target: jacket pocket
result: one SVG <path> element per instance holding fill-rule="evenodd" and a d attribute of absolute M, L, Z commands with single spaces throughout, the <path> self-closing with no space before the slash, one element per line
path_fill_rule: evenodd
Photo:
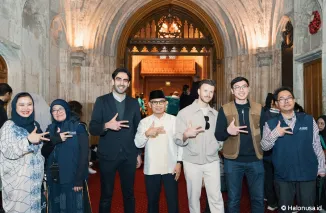
<path fill-rule="evenodd" d="M 209 156 L 216 156 L 218 155 L 218 151 L 221 150 L 222 147 L 221 146 L 220 142 L 219 142 L 216 140 L 210 140 L 206 145 L 206 155 Z"/>
<path fill-rule="evenodd" d="M 191 138 L 187 146 L 185 147 L 188 155 L 191 156 L 195 156 L 199 155 L 200 149 L 199 145 L 198 143 L 197 145 L 198 141 L 196 143 L 196 140 L 192 139 Z"/>

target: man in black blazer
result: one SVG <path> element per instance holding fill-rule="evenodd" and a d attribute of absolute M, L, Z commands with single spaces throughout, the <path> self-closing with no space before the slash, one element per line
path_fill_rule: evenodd
<path fill-rule="evenodd" d="M 117 170 L 120 176 L 122 192 L 123 192 L 124 210 L 125 213 L 135 213 L 134 182 L 136 167 L 139 168 L 141 164 L 141 158 L 135 145 L 134 140 L 141 117 L 139 108 L 139 104 L 137 100 L 126 95 L 126 91 L 130 85 L 131 75 L 127 69 L 123 68 L 118 68 L 113 72 L 112 76 L 113 92 L 102 96 L 98 97 L 95 103 L 89 127 L 90 133 L 95 136 L 100 136 L 97 154 L 99 159 L 99 163 L 101 182 L 101 193 L 99 209 L 99 213 L 107 213 L 111 212 L 111 205 L 114 188 L 114 182 Z"/>

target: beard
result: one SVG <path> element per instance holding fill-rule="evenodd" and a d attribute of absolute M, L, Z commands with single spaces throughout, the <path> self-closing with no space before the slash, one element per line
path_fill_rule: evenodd
<path fill-rule="evenodd" d="M 202 96 L 204 97 L 199 96 L 200 100 L 205 103 L 208 104 L 209 104 L 209 103 L 212 99 L 212 97 Z"/>
<path fill-rule="evenodd" d="M 117 92 L 119 94 L 124 94 L 128 88 L 127 86 L 122 85 L 116 86 L 118 85 L 114 85 L 114 89 L 116 93 Z"/>

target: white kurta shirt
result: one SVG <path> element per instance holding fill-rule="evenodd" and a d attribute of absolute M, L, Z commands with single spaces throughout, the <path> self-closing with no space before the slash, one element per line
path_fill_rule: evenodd
<path fill-rule="evenodd" d="M 147 117 L 141 120 L 139 124 L 135 138 L 135 143 L 138 148 L 145 148 L 144 173 L 145 175 L 166 174 L 173 173 L 175 167 L 178 161 L 182 161 L 182 156 L 183 148 L 176 145 L 174 140 L 175 128 L 176 117 L 165 113 L 160 119 L 153 115 Z M 160 134 L 154 138 L 146 138 L 145 133 L 153 123 L 154 121 L 154 127 L 158 127 L 163 126 L 165 130 L 166 134 Z"/>

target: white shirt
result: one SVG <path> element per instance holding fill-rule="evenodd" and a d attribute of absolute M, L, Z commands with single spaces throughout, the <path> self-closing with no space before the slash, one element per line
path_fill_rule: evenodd
<path fill-rule="evenodd" d="M 182 156 L 183 148 L 176 145 L 174 140 L 175 128 L 176 117 L 165 113 L 161 118 L 157 118 L 156 116 L 152 115 L 145 118 L 140 121 L 135 138 L 135 145 L 139 148 L 145 147 L 144 173 L 145 175 L 166 174 L 173 173 L 175 167 L 178 161 L 182 161 Z M 145 133 L 154 122 L 154 127 L 163 126 L 167 134 L 160 134 L 154 138 L 146 138 Z"/>

